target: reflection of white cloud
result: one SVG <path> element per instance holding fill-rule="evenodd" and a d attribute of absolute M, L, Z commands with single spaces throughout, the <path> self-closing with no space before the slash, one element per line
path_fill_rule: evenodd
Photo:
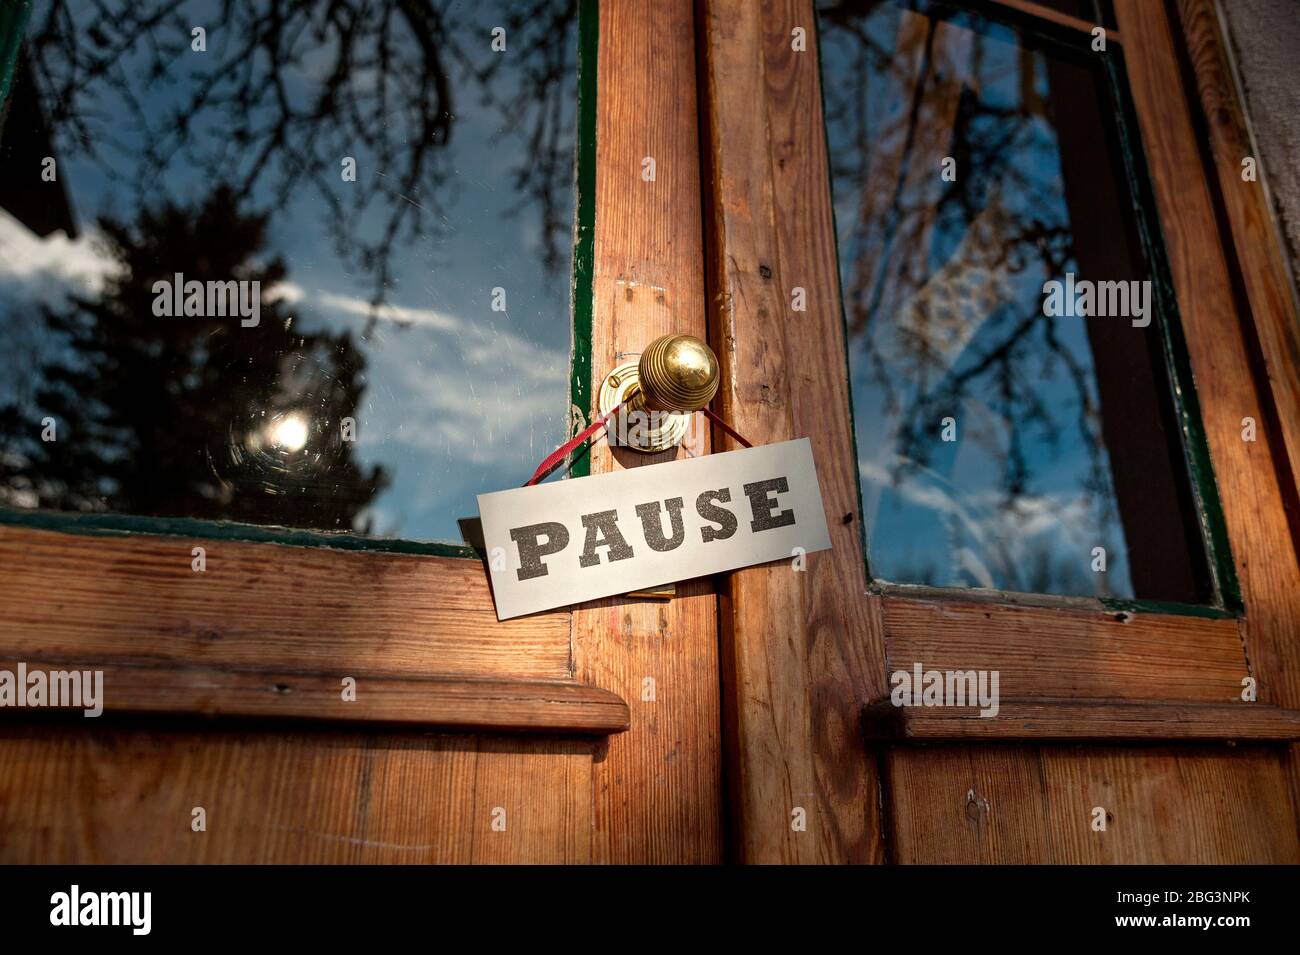
<path fill-rule="evenodd" d="M 971 512 L 969 507 L 959 499 L 961 492 L 940 475 L 924 467 L 914 474 L 907 471 L 901 483 L 896 483 L 894 474 L 877 462 L 859 459 L 860 478 L 863 483 L 881 488 L 889 488 L 897 495 L 910 504 L 958 520 L 975 540 L 981 541 L 985 538 L 987 527 Z M 906 463 L 900 458 L 899 463 Z"/>
<path fill-rule="evenodd" d="M 12 402 L 29 411 L 40 383 L 39 368 L 57 345 L 46 332 L 42 322 L 33 320 L 33 313 L 39 306 L 60 307 L 68 294 L 97 295 L 120 268 L 103 250 L 100 233 L 90 228 L 75 240 L 60 231 L 42 239 L 6 211 L 0 208 L 0 331 L 8 347 L 0 351 L 0 403 Z"/>
<path fill-rule="evenodd" d="M 931 469 L 906 467 L 897 483 L 893 471 L 879 463 L 860 458 L 859 467 L 863 488 L 887 488 L 908 504 L 939 516 L 946 530 L 944 543 L 925 548 L 937 553 L 946 549 L 955 575 L 979 587 L 1017 589 L 1015 582 L 1024 579 L 1044 556 L 1044 542 L 1054 554 L 1069 550 L 1085 556 L 1098 542 L 1094 500 L 1082 492 L 1021 494 L 1008 505 L 999 489 L 985 486 L 971 494 Z M 898 464 L 912 464 L 900 458 Z"/>
<path fill-rule="evenodd" d="M 1090 497 L 1081 493 L 1057 494 L 1020 494 L 1009 507 L 1003 506 L 1004 496 L 998 489 L 986 488 L 974 493 L 964 493 L 954 484 L 930 469 L 921 468 L 896 485 L 894 474 L 876 462 L 860 459 L 859 465 L 862 482 L 887 487 L 910 504 L 960 519 L 975 537 L 1006 535 L 1014 524 L 1014 536 L 1034 536 L 1076 529 L 1087 518 L 1091 505 Z"/>
<path fill-rule="evenodd" d="M 385 304 L 376 310 L 364 299 L 327 292 L 313 292 L 287 282 L 275 290 L 306 320 L 323 322 L 332 329 L 358 328 L 374 314 L 380 322 L 365 345 L 368 362 L 367 377 L 373 384 L 366 394 L 359 444 L 364 447 L 399 444 L 429 456 L 448 459 L 447 464 L 499 465 L 518 461 L 521 447 L 533 449 L 539 436 L 557 443 L 564 437 L 568 352 L 533 342 L 508 328 L 508 316 L 497 312 L 477 321 L 429 309 Z M 537 448 L 540 456 L 552 450 L 549 445 Z"/>
<path fill-rule="evenodd" d="M 119 265 L 101 249 L 99 232 L 88 228 L 77 239 L 70 239 L 62 230 L 43 238 L 28 229 L 5 210 L 0 209 L 0 282 L 25 286 L 24 293 L 30 299 L 51 303 L 54 297 L 69 291 L 93 294 L 101 291 L 106 280 L 119 271 Z"/>
<path fill-rule="evenodd" d="M 419 453 L 448 459 L 448 465 L 471 463 L 482 466 L 517 461 L 520 447 L 531 449 L 539 435 L 544 443 L 564 437 L 568 351 L 539 344 L 512 331 L 508 315 L 495 312 L 478 321 L 439 311 L 389 303 L 375 308 L 365 299 L 286 282 L 265 290 L 266 299 L 286 301 L 304 324 L 320 322 L 333 330 L 358 329 L 374 316 L 379 322 L 366 343 L 368 388 L 360 421 L 360 443 L 384 459 L 380 446 L 404 445 Z M 69 292 L 94 295 L 120 268 L 90 229 L 75 241 L 60 232 L 43 239 L 0 209 L 0 282 L 14 299 L 52 303 Z"/>
<path fill-rule="evenodd" d="M 292 305 L 303 304 L 311 308 L 320 309 L 358 318 L 367 319 L 373 314 L 380 320 L 406 325 L 417 325 L 435 328 L 446 331 L 454 331 L 457 327 L 457 320 L 449 315 L 431 310 L 384 304 L 377 307 L 361 298 L 326 292 L 309 293 L 296 283 L 285 282 L 277 285 L 269 294 L 272 300 L 282 300 Z"/>
<path fill-rule="evenodd" d="M 996 583 L 991 570 L 987 565 L 983 558 L 967 547 L 962 547 L 957 550 L 954 556 L 955 562 L 961 573 L 965 575 L 972 580 L 975 587 L 987 589 L 996 589 Z"/>

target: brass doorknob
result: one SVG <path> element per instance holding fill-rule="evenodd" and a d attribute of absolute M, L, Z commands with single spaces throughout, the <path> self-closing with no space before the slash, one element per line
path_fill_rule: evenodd
<path fill-rule="evenodd" d="M 693 336 L 684 334 L 669 334 L 656 339 L 644 351 L 638 363 L 639 388 L 647 411 L 693 413 L 708 405 L 716 393 L 720 378 L 717 358 L 705 342 Z"/>
<path fill-rule="evenodd" d="M 598 402 L 601 413 L 608 413 L 626 401 L 626 406 L 611 424 L 610 433 L 611 442 L 649 453 L 666 450 L 680 443 L 695 412 L 707 406 L 719 389 L 720 373 L 717 358 L 705 342 L 691 335 L 669 334 L 656 339 L 648 345 L 638 361 L 622 364 L 609 373 L 601 386 Z"/>

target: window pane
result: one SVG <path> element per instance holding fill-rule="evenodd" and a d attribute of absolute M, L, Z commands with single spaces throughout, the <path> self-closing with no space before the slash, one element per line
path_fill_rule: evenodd
<path fill-rule="evenodd" d="M 249 0 L 60 0 L 34 9 L 0 146 L 0 319 L 8 342 L 0 382 L 0 506 L 205 518 L 426 539 L 459 539 L 456 519 L 477 513 L 475 493 L 522 481 L 567 432 L 577 87 L 577 14 L 574 0 L 380 3 Z"/>
<path fill-rule="evenodd" d="M 1211 585 L 1161 342 L 1161 327 L 1136 227 L 1106 75 L 1099 54 L 1039 42 L 946 5 L 865 2 L 821 4 L 824 84 L 862 495 L 872 573 L 897 583 L 1199 602 L 1211 599 Z M 1062 306 L 1097 282 L 1120 282 L 1097 309 L 1078 299 L 1079 318 Z"/>

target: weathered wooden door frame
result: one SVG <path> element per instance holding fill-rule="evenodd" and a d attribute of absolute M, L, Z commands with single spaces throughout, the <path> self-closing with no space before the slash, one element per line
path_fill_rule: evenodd
<path fill-rule="evenodd" d="M 806 574 L 765 567 L 732 573 L 720 595 L 724 660 L 726 741 L 734 854 L 739 861 L 884 861 L 890 756 L 885 739 L 1046 740 L 1295 739 L 1300 698 L 1300 566 L 1284 502 L 1294 500 L 1295 418 L 1284 420 L 1297 401 L 1295 315 L 1261 193 L 1239 179 L 1240 111 L 1211 109 L 1215 173 L 1205 174 L 1173 29 L 1163 3 L 1115 0 L 1120 38 L 1210 446 L 1245 612 L 1203 615 L 943 593 L 908 598 L 867 583 L 860 544 L 861 522 L 813 10 L 811 0 L 703 0 L 701 7 L 711 335 L 723 363 L 722 411 L 753 441 L 775 441 L 806 434 L 812 439 L 834 538 L 833 551 L 809 556 Z M 899 711 L 867 707 L 884 699 L 891 661 L 919 661 L 940 670 L 998 669 L 1002 675 L 1002 717 L 991 721 L 957 709 Z M 1177 42 L 1191 50 L 1207 108 L 1232 100 L 1209 0 L 1183 0 Z M 1017 0 L 983 5 L 1041 14 L 1061 28 L 1091 31 L 1090 25 Z M 1241 441 L 1242 417 L 1276 423 L 1257 445 Z M 1242 680 L 1257 679 L 1262 703 L 1241 702 Z M 1249 302 L 1233 296 L 1234 272 L 1248 272 Z M 1229 194 L 1226 222 L 1217 218 L 1212 186 Z M 805 288 L 808 312 L 790 312 L 790 293 Z M 1257 377 L 1252 356 L 1262 353 L 1271 375 Z M 791 37 L 803 28 L 807 52 L 794 51 Z M 793 812 L 807 820 L 805 832 L 790 824 Z M 1297 760 L 1287 759 L 1294 789 Z M 859 729 L 863 708 L 875 718 Z"/>

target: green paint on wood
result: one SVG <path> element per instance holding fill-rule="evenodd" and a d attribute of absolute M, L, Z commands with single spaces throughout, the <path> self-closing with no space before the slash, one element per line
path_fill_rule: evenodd
<path fill-rule="evenodd" d="M 299 530 L 238 523 L 234 521 L 201 521 L 191 517 L 136 517 L 129 515 L 87 515 L 54 511 L 16 511 L 0 507 L 0 525 L 58 531 L 63 534 L 81 534 L 87 537 L 132 537 L 137 534 L 195 538 L 205 541 L 246 541 L 254 543 L 285 544 L 290 547 L 330 547 L 343 551 L 379 551 L 388 554 L 415 554 L 438 557 L 479 557 L 470 546 L 439 541 L 403 541 L 318 530 Z"/>
<path fill-rule="evenodd" d="M 0 130 L 2 130 L 18 52 L 31 10 L 31 0 L 0 0 Z"/>
<path fill-rule="evenodd" d="M 1210 619 L 1236 619 L 1240 614 L 1222 608 L 1165 601 L 1120 599 L 1114 598 L 1101 598 L 1100 603 L 1105 609 L 1116 612 L 1141 613 L 1196 617 Z"/>
<path fill-rule="evenodd" d="M 1159 329 L 1186 461 L 1190 474 L 1216 599 L 1214 604 L 1233 613 L 1241 613 L 1243 606 L 1218 488 L 1216 483 L 1169 264 L 1155 208 L 1155 198 L 1137 128 L 1136 111 L 1126 86 L 1123 53 L 1117 50 L 1106 57 L 1106 72 L 1113 99 L 1120 113 L 1118 127 L 1125 166 L 1133 196 L 1137 228 L 1150 271 Z"/>
<path fill-rule="evenodd" d="M 579 12 L 578 77 L 578 124 L 576 169 L 577 203 L 574 237 L 574 258 L 572 292 L 572 342 L 570 388 L 571 411 L 569 436 L 575 435 L 585 428 L 591 408 L 594 253 L 595 218 L 597 62 L 599 30 L 597 0 L 582 0 Z M 576 451 L 570 463 L 570 476 L 583 477 L 590 473 L 589 447 Z"/>
<path fill-rule="evenodd" d="M 466 545 L 443 542 L 425 542 L 364 537 L 354 534 L 299 530 L 288 528 L 186 518 L 165 518 L 107 514 L 93 514 L 0 509 L 0 524 L 88 536 L 116 536 L 155 535 L 227 541 L 245 541 L 305 547 L 327 547 L 336 549 L 478 559 L 474 549 Z"/>

